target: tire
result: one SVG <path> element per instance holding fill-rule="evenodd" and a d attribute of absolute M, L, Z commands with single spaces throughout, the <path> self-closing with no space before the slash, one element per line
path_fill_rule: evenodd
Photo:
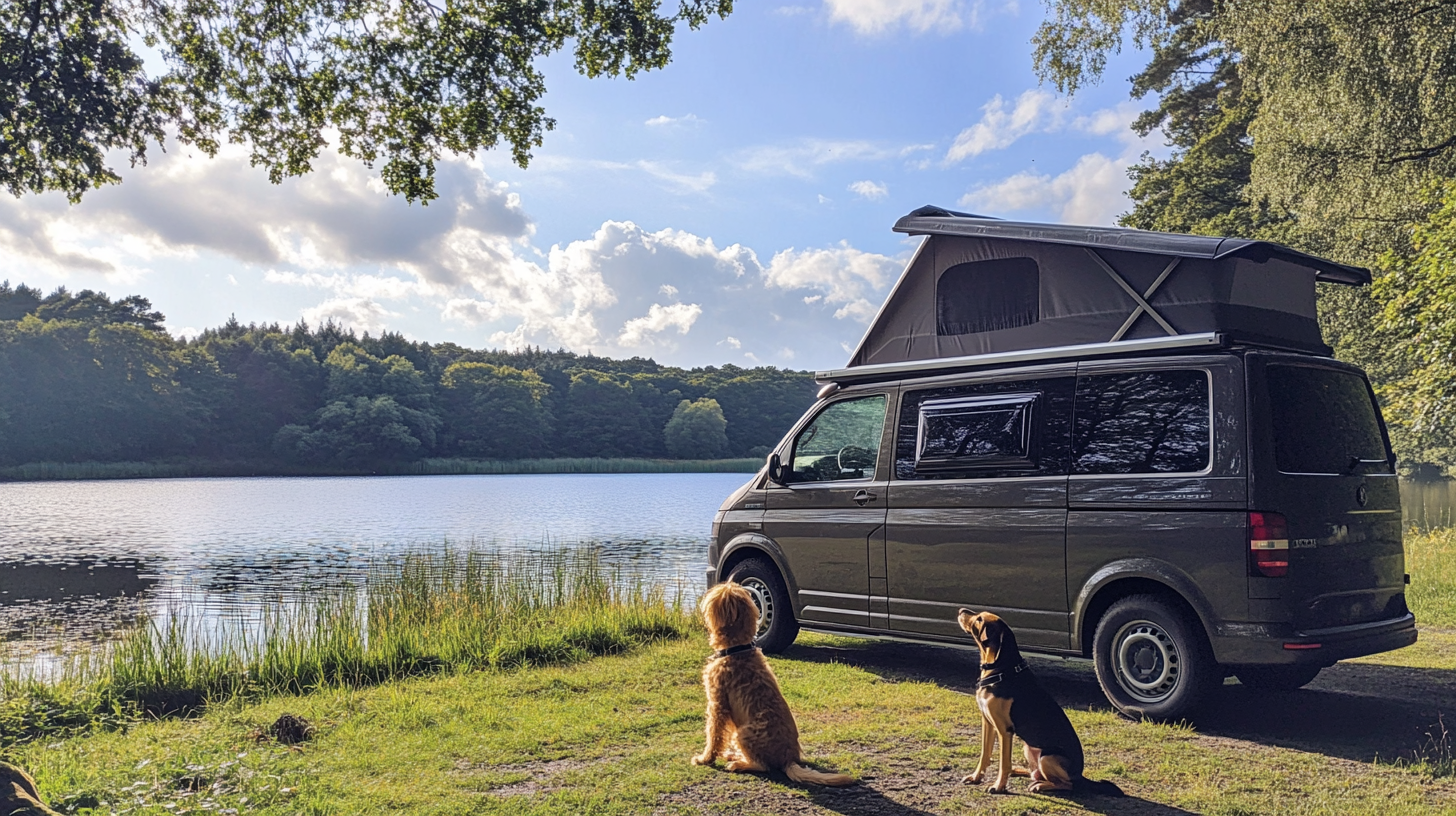
<path fill-rule="evenodd" d="M 1116 601 L 1098 622 L 1093 645 L 1094 665 L 1100 686 L 1109 701 L 1120 712 L 1128 717 L 1167 721 L 1183 719 L 1193 714 L 1222 682 L 1223 670 L 1215 661 L 1200 623 L 1167 600 L 1153 595 L 1134 595 Z"/>
<path fill-rule="evenodd" d="M 749 591 L 760 614 L 760 627 L 754 643 L 765 652 L 776 653 L 784 651 L 793 643 L 799 633 L 799 624 L 794 615 L 792 604 L 784 582 L 775 566 L 763 558 L 749 558 L 736 565 L 726 579 L 743 585 Z"/>
<path fill-rule="evenodd" d="M 1241 684 L 1254 689 L 1273 691 L 1293 691 L 1302 687 L 1313 681 L 1324 667 L 1316 665 L 1281 665 L 1277 666 L 1242 666 L 1235 669 L 1235 673 Z"/>

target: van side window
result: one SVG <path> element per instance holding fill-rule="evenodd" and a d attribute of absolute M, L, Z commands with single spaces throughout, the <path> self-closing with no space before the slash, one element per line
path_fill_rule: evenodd
<path fill-rule="evenodd" d="M 791 456 L 792 468 L 789 480 L 793 483 L 873 479 L 883 434 L 886 403 L 884 394 L 840 401 L 830 405 L 813 419 L 795 438 Z"/>
<path fill-rule="evenodd" d="M 977 383 L 906 392 L 902 398 L 896 440 L 895 478 L 905 480 L 1066 475 L 1069 459 L 1071 414 L 1074 384 L 1073 377 L 1063 376 L 1004 382 Z"/>
<path fill-rule="evenodd" d="M 1120 474 L 1195 473 L 1205 470 L 1210 464 L 1211 440 L 1209 375 L 1203 370 L 1186 370 L 1087 375 L 1078 377 L 1073 435 L 1072 474 Z"/>
<path fill-rule="evenodd" d="M 998 467 L 1035 469 L 1033 428 L 1035 408 L 1040 396 L 1036 393 L 997 396 L 961 397 L 926 400 L 920 403 L 916 464 L 916 471 L 956 470 L 971 467 Z"/>

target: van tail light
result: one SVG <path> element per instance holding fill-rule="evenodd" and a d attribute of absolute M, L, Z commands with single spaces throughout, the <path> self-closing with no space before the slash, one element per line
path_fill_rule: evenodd
<path fill-rule="evenodd" d="M 1248 519 L 1250 562 L 1250 575 L 1257 577 L 1286 577 L 1289 563 L 1288 557 L 1289 545 L 1287 521 L 1281 514 L 1266 512 L 1249 512 Z"/>

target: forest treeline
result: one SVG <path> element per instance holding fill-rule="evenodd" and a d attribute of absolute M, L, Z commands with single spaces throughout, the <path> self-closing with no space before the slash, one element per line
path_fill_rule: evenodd
<path fill-rule="evenodd" d="M 146 461 L 185 458 L 230 459 L 303 467 L 353 469 L 434 457 L 463 457 L 504 460 L 550 457 L 707 459 L 764 455 L 813 400 L 815 385 L 807 372 L 728 365 L 684 370 L 640 358 L 620 360 L 548 350 L 494 351 L 412 341 L 396 333 L 361 336 L 331 323 L 319 327 L 242 324 L 235 319 L 186 341 L 175 340 L 163 327 L 164 317 L 141 295 L 114 300 L 94 291 L 49 293 L 0 283 L 0 463 Z"/>

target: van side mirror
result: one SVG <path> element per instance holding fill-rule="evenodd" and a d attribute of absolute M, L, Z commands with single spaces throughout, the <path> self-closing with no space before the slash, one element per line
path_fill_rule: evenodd
<path fill-rule="evenodd" d="M 776 484 L 783 485 L 787 483 L 790 471 L 790 468 L 782 462 L 779 454 L 775 453 L 770 455 L 768 462 L 768 479 Z"/>

